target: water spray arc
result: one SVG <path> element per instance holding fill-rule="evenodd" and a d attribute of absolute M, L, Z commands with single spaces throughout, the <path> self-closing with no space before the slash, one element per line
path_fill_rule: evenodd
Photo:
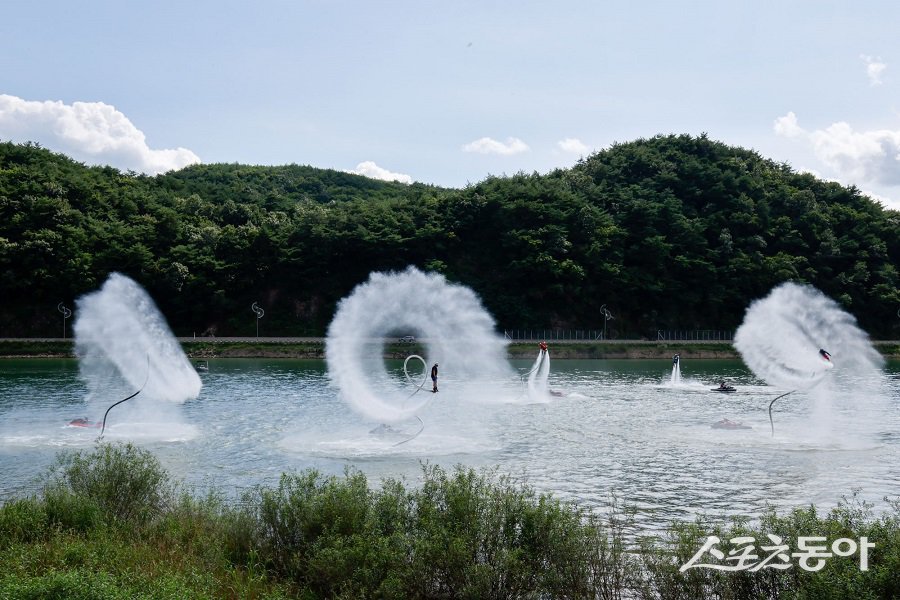
<path fill-rule="evenodd" d="M 427 383 L 427 379 L 410 394 L 408 386 L 412 380 L 408 375 L 402 383 L 387 372 L 383 358 L 385 342 L 399 333 L 415 333 L 430 360 L 441 363 L 453 377 L 453 385 L 447 398 L 486 379 L 508 380 L 513 374 L 506 360 L 504 340 L 495 333 L 493 320 L 484 309 L 479 299 L 470 289 L 447 282 L 442 275 L 422 272 L 412 266 L 403 272 L 372 273 L 367 281 L 357 286 L 352 293 L 341 301 L 327 333 L 326 356 L 329 378 L 343 400 L 364 417 L 380 423 L 395 423 L 415 418 L 432 398 L 421 399 L 416 395 Z"/>
<path fill-rule="evenodd" d="M 735 334 L 734 344 L 744 361 L 756 376 L 770 384 L 790 391 L 777 396 L 769 404 L 770 425 L 774 437 L 773 405 L 776 401 L 798 391 L 809 391 L 821 384 L 835 367 L 830 354 L 823 346 L 839 353 L 841 366 L 845 371 L 870 381 L 879 380 L 878 367 L 882 360 L 869 341 L 867 335 L 856 326 L 855 318 L 841 309 L 835 302 L 811 286 L 788 282 L 775 287 L 767 297 L 753 302 L 748 309 L 742 324 Z M 818 393 L 819 397 L 827 397 L 827 393 Z"/>
<path fill-rule="evenodd" d="M 100 400 L 127 390 L 138 390 L 125 398 L 106 409 L 105 422 L 111 408 L 140 395 L 140 399 L 130 412 L 139 412 L 146 422 L 154 422 L 167 412 L 167 423 L 180 419 L 168 406 L 182 403 L 199 395 L 203 383 L 153 301 L 137 283 L 121 274 L 113 273 L 99 290 L 77 299 L 77 317 L 74 324 L 75 352 L 79 360 L 79 376 L 87 387 L 86 401 L 96 405 Z"/>

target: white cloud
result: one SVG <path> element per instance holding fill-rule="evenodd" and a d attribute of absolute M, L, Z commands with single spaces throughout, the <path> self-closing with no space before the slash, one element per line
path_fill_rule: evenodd
<path fill-rule="evenodd" d="M 75 102 L 69 106 L 60 101 L 29 101 L 10 95 L 0 94 L 0 138 L 16 142 L 32 141 L 86 163 L 110 165 L 125 170 L 133 170 L 150 174 L 157 174 L 200 162 L 199 156 L 185 148 L 154 150 L 148 147 L 144 133 L 135 127 L 127 117 L 112 106 L 101 102 Z"/>
<path fill-rule="evenodd" d="M 886 63 L 881 61 L 880 57 L 873 57 L 866 55 L 860 55 L 860 57 L 866 64 L 866 73 L 871 86 L 875 86 L 882 85 L 883 82 L 881 76 L 887 67 Z"/>
<path fill-rule="evenodd" d="M 777 119 L 774 124 L 774 130 L 777 135 L 794 138 L 804 134 L 803 130 L 799 127 L 796 115 L 791 111 L 786 115 Z"/>
<path fill-rule="evenodd" d="M 558 147 L 565 152 L 582 155 L 588 154 L 590 148 L 580 140 L 576 138 L 566 138 L 556 143 Z"/>
<path fill-rule="evenodd" d="M 403 183 L 410 184 L 414 181 L 411 176 L 405 174 L 395 173 L 389 171 L 379 166 L 373 161 L 365 161 L 358 164 L 355 169 L 348 172 L 376 179 L 386 181 L 397 181 Z"/>
<path fill-rule="evenodd" d="M 874 192 L 868 191 L 862 188 L 861 192 L 865 195 L 882 204 L 884 208 L 891 209 L 891 210 L 900 211 L 900 202 Z"/>
<path fill-rule="evenodd" d="M 462 149 L 465 152 L 471 152 L 485 154 L 512 155 L 525 152 L 530 149 L 528 145 L 518 138 L 513 137 L 507 138 L 506 142 L 501 142 L 488 137 L 484 137 L 463 146 Z"/>
<path fill-rule="evenodd" d="M 774 124 L 775 133 L 782 136 L 803 140 L 810 145 L 818 159 L 836 171 L 841 179 L 855 183 L 865 183 L 887 185 L 900 185 L 900 131 L 880 130 L 857 132 L 846 122 L 837 122 L 824 129 L 808 131 L 800 127 L 794 112 L 789 112 L 786 116 L 778 118 Z"/>

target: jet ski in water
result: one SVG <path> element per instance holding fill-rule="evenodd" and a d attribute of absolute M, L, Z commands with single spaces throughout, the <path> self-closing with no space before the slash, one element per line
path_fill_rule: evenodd
<path fill-rule="evenodd" d="M 93 422 L 86 418 L 76 418 L 69 422 L 68 426 L 74 427 L 91 428 L 101 428 L 103 423 L 97 422 Z"/>
<path fill-rule="evenodd" d="M 719 429 L 735 430 L 738 429 L 752 429 L 752 427 L 743 424 L 739 422 L 735 422 L 725 418 L 711 425 L 712 428 Z"/>
<path fill-rule="evenodd" d="M 732 386 L 727 384 L 723 380 L 718 387 L 714 388 L 710 388 L 712 391 L 726 393 L 735 392 L 736 388 Z"/>

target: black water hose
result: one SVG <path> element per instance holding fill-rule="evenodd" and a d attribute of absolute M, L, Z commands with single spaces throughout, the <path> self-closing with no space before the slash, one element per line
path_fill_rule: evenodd
<path fill-rule="evenodd" d="M 425 373 L 423 381 L 416 388 L 406 399 L 403 404 L 405 404 L 414 396 L 426 386 L 429 377 L 427 363 L 423 357 L 414 354 L 408 356 L 404 362 L 403 369 L 407 380 L 414 384 L 407 368 L 408 362 L 412 359 L 416 359 L 422 362 Z M 415 418 L 420 422 L 420 427 L 418 431 L 410 437 L 394 444 L 393 444 L 392 448 L 406 443 L 416 438 L 424 429 L 424 423 L 421 418 L 416 415 Z"/>
<path fill-rule="evenodd" d="M 772 434 L 772 437 L 774 437 L 774 425 L 772 413 L 772 409 L 774 404 L 777 400 L 790 394 L 795 392 L 797 390 L 794 390 L 778 396 L 771 401 L 768 409 L 769 413 L 771 430 Z"/>
<path fill-rule="evenodd" d="M 111 409 L 120 404 L 137 396 L 144 388 L 149 380 L 150 372 L 150 357 L 148 353 L 147 358 L 147 375 L 144 383 L 136 392 L 125 398 L 116 402 L 108 407 L 104 415 L 101 432 L 99 435 L 98 439 L 102 439 L 104 434 L 106 424 L 108 415 Z"/>
<path fill-rule="evenodd" d="M 420 427 L 418 431 L 409 438 L 396 443 L 391 447 L 396 447 L 400 445 L 404 444 L 416 438 L 424 429 L 424 422 L 416 414 L 415 418 L 420 422 Z"/>

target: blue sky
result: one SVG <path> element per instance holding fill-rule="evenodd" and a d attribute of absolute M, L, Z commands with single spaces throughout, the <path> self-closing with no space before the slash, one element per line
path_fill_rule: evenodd
<path fill-rule="evenodd" d="M 691 2 L 341 2 L 119 2 L 5 2 L 0 18 L 0 140 L 34 140 L 83 161 L 154 173 L 194 162 L 296 163 L 455 187 L 496 175 L 571 167 L 580 157 L 613 144 L 662 133 L 700 133 L 846 184 L 854 184 L 894 208 L 900 208 L 900 45 L 897 41 L 900 3 L 871 1 Z"/>

